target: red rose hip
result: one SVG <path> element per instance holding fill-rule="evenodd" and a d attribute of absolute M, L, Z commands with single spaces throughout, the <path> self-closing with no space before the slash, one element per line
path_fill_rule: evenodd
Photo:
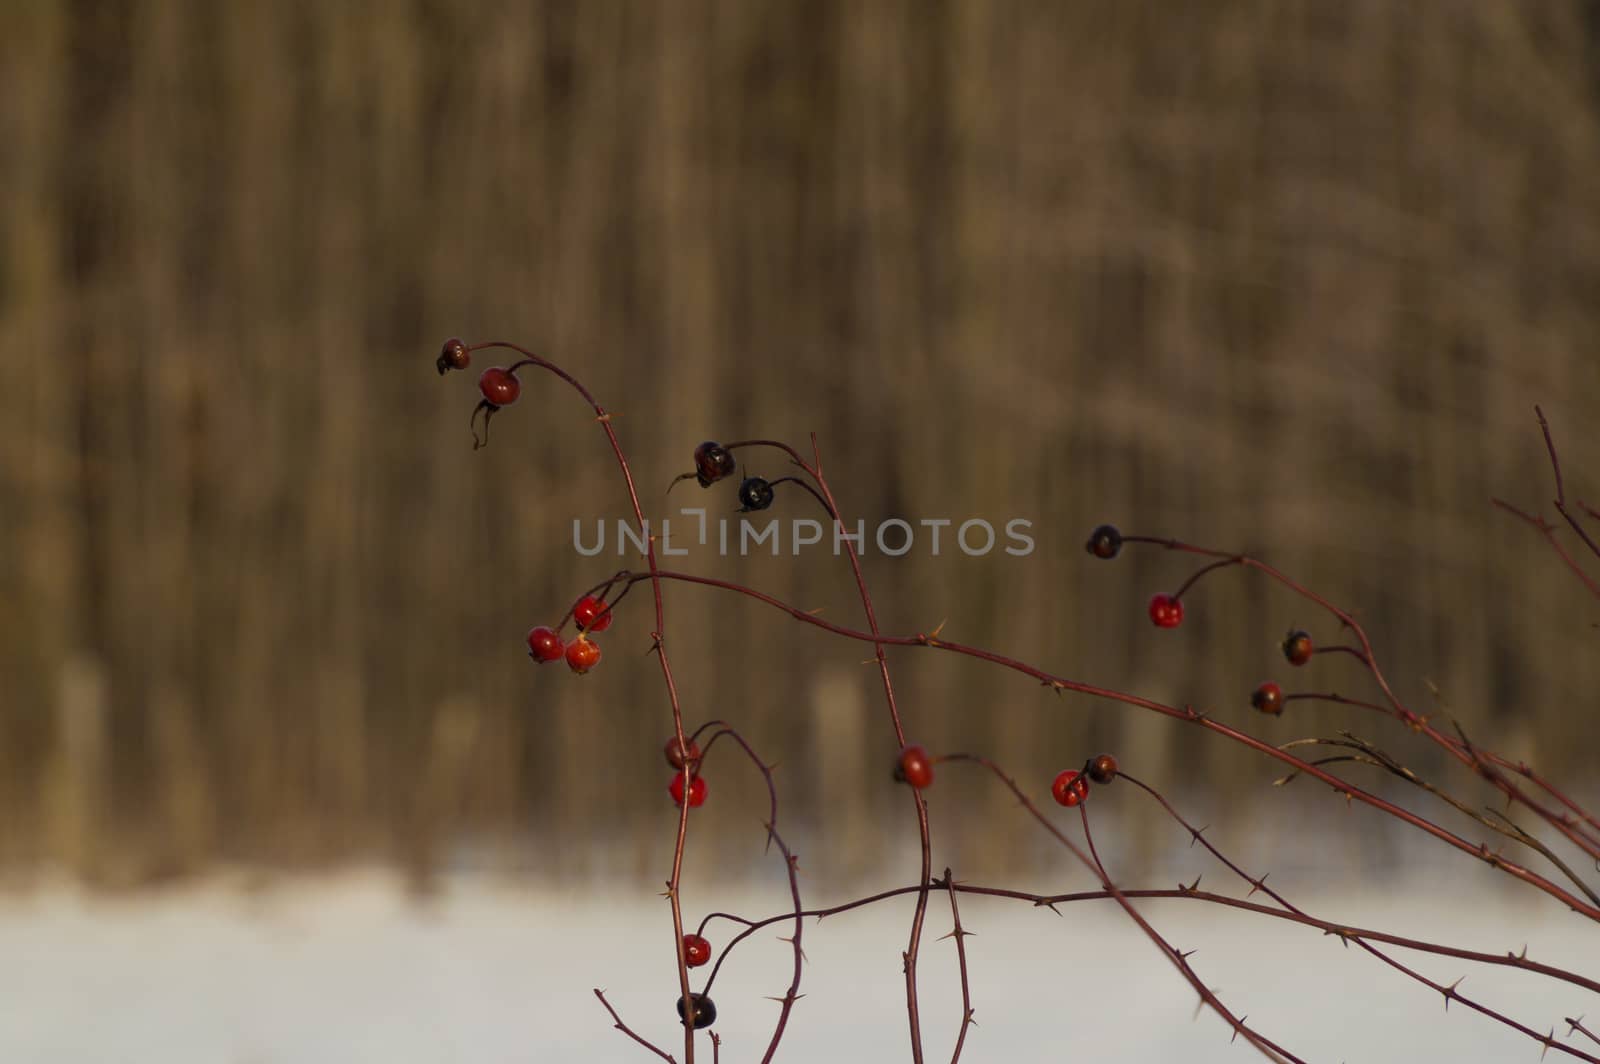
<path fill-rule="evenodd" d="M 1159 593 L 1152 597 L 1149 603 L 1148 610 L 1152 623 L 1161 628 L 1174 628 L 1182 624 L 1183 612 L 1182 600 L 1164 593 Z"/>
<path fill-rule="evenodd" d="M 585 595 L 576 605 L 573 613 L 574 619 L 581 629 L 588 632 L 602 632 L 612 624 L 613 614 L 607 604 L 592 596 Z"/>
<path fill-rule="evenodd" d="M 501 367 L 492 367 L 485 370 L 479 380 L 479 388 L 486 402 L 495 407 L 505 407 L 515 402 L 520 394 L 520 382 L 514 374 Z"/>
<path fill-rule="evenodd" d="M 1056 802 L 1067 807 L 1074 807 L 1087 799 L 1089 790 L 1088 780 L 1082 777 L 1078 771 L 1069 769 L 1058 774 L 1052 784 L 1051 791 Z"/>
<path fill-rule="evenodd" d="M 897 761 L 894 775 L 897 780 L 907 783 L 917 789 L 924 789 L 933 782 L 933 766 L 924 748 L 919 745 L 908 745 L 902 749 Z"/>
<path fill-rule="evenodd" d="M 574 673 L 585 674 L 600 661 L 601 651 L 599 645 L 581 635 L 568 645 L 565 652 L 566 661 Z"/>
<path fill-rule="evenodd" d="M 551 628 L 542 625 L 532 628 L 527 636 L 530 657 L 541 664 L 559 660 L 565 655 L 566 648 L 558 634 Z"/>
<path fill-rule="evenodd" d="M 1284 709 L 1284 697 L 1280 686 L 1274 682 L 1263 682 L 1256 688 L 1251 697 L 1252 706 L 1262 713 L 1275 716 L 1281 715 Z"/>
<path fill-rule="evenodd" d="M 683 946 L 685 962 L 688 967 L 698 967 L 707 963 L 711 957 L 711 948 L 707 940 L 699 934 L 690 933 L 683 936 Z"/>
<path fill-rule="evenodd" d="M 707 786 L 703 777 L 695 776 L 689 782 L 687 786 L 688 805 L 692 808 L 703 804 L 707 796 Z M 685 772 L 681 771 L 672 778 L 668 791 L 676 805 L 682 806 L 685 798 Z"/>

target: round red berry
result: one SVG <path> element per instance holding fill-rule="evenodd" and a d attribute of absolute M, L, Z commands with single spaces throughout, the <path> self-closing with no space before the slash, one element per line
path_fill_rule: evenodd
<path fill-rule="evenodd" d="M 700 776 L 695 776 L 688 782 L 688 806 L 697 808 L 703 804 L 707 796 L 707 786 L 704 778 Z M 685 772 L 680 771 L 673 778 L 669 786 L 669 792 L 675 803 L 679 806 L 683 805 L 685 789 Z"/>
<path fill-rule="evenodd" d="M 1081 777 L 1079 771 L 1070 769 L 1060 772 L 1053 782 L 1051 788 L 1054 799 L 1060 804 L 1072 808 L 1088 798 L 1089 787 L 1088 780 Z"/>
<path fill-rule="evenodd" d="M 1256 688 L 1251 697 L 1252 707 L 1265 714 L 1277 716 L 1282 714 L 1284 707 L 1284 698 L 1282 690 L 1277 683 L 1268 681 L 1261 684 Z"/>
<path fill-rule="evenodd" d="M 690 933 L 683 936 L 683 946 L 685 962 L 688 967 L 698 967 L 707 963 L 711 957 L 711 947 L 707 940 L 699 934 Z"/>
<path fill-rule="evenodd" d="M 598 644 L 580 635 L 577 639 L 567 645 L 565 652 L 566 660 L 573 672 L 580 674 L 586 673 L 600 661 L 601 651 Z"/>
<path fill-rule="evenodd" d="M 1103 785 L 1112 782 L 1118 773 L 1119 766 L 1115 756 L 1103 752 L 1092 760 L 1087 771 L 1088 776 L 1094 783 Z"/>
<path fill-rule="evenodd" d="M 908 745 L 902 749 L 897 761 L 894 775 L 897 780 L 910 784 L 913 788 L 921 789 L 931 785 L 933 778 L 933 765 L 925 749 L 919 745 Z"/>
<path fill-rule="evenodd" d="M 1181 624 L 1183 617 L 1183 606 L 1179 598 L 1163 593 L 1159 593 L 1152 597 L 1149 603 L 1148 611 L 1152 623 L 1161 628 L 1175 628 Z"/>
<path fill-rule="evenodd" d="M 701 756 L 701 750 L 696 741 L 692 739 L 687 739 L 687 750 L 680 744 L 677 737 L 673 736 L 667 742 L 664 748 L 664 753 L 669 764 L 675 769 L 683 769 L 688 762 L 697 761 Z"/>
<path fill-rule="evenodd" d="M 707 995 L 693 992 L 690 996 L 694 1010 L 694 1017 L 693 1026 L 697 1029 L 708 1027 L 715 1022 L 717 1014 L 716 1008 L 712 1000 Z M 677 1000 L 677 1010 L 680 1020 L 684 1020 L 686 1011 L 683 997 Z"/>
<path fill-rule="evenodd" d="M 437 369 L 441 376 L 451 370 L 464 370 L 470 365 L 470 352 L 462 340 L 453 337 L 445 341 L 436 363 Z"/>
<path fill-rule="evenodd" d="M 1312 657 L 1314 650 L 1313 642 L 1309 634 L 1303 630 L 1296 629 L 1290 631 L 1285 637 L 1282 643 L 1282 650 L 1286 658 L 1292 665 L 1299 666 L 1306 664 Z"/>
<path fill-rule="evenodd" d="M 479 387 L 486 401 L 494 407 L 505 407 L 515 402 L 520 394 L 520 382 L 515 375 L 501 367 L 490 367 L 483 372 L 479 380 Z"/>
<path fill-rule="evenodd" d="M 554 629 L 540 625 L 530 630 L 527 636 L 530 657 L 542 664 L 562 659 L 566 649 L 563 642 Z"/>
<path fill-rule="evenodd" d="M 1093 529 L 1086 544 L 1086 550 L 1097 558 L 1107 560 L 1115 558 L 1120 551 L 1123 540 L 1120 531 L 1112 525 L 1104 524 Z"/>
<path fill-rule="evenodd" d="M 574 608 L 574 619 L 581 629 L 588 632 L 602 632 L 612 624 L 613 614 L 607 604 L 592 596 L 584 596 Z"/>

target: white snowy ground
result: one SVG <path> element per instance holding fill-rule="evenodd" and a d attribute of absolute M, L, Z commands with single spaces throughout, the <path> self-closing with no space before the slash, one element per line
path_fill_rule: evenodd
<path fill-rule="evenodd" d="M 666 904 L 645 889 L 629 893 L 559 892 L 467 879 L 420 905 L 383 872 L 352 872 L 253 892 L 224 880 L 126 898 L 105 898 L 60 885 L 0 897 L 0 1063 L 9 1064 L 402 1064 L 654 1059 L 612 1029 L 590 988 L 603 987 L 628 1023 L 677 1053 Z M 1065 907 L 1062 914 L 968 897 L 962 901 L 977 1019 L 962 1059 L 969 1061 L 1210 1062 L 1261 1059 L 1208 1013 L 1195 1020 L 1194 995 L 1161 957 L 1105 902 Z M 1423 988 L 1319 933 L 1192 903 L 1145 903 L 1145 911 L 1233 1007 L 1309 1061 L 1537 1061 L 1540 1047 Z M 778 1060 L 839 1063 L 909 1059 L 900 960 L 911 902 L 806 923 L 804 997 L 797 1005 Z M 1405 890 L 1292 894 L 1297 903 L 1326 918 L 1492 951 L 1529 947 L 1531 957 L 1600 975 L 1600 929 L 1528 892 L 1440 895 L 1437 880 L 1430 896 Z M 760 1060 L 790 971 L 791 955 L 772 929 L 734 954 L 715 988 L 724 1062 Z M 1515 972 L 1408 953 L 1405 960 L 1443 982 L 1467 975 L 1459 988 L 1543 1031 L 1583 1012 L 1600 1021 L 1600 995 Z M 922 971 L 924 1029 L 931 1061 L 948 1059 L 959 1010 L 958 988 L 946 906 L 933 905 Z M 750 905 L 770 912 L 782 897 L 764 892 Z M 718 948 L 730 935 L 724 923 L 709 934 Z"/>

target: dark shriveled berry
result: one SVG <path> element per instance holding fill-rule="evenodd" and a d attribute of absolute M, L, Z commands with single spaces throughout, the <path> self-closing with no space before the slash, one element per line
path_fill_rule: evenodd
<path fill-rule="evenodd" d="M 739 487 L 738 495 L 742 511 L 747 512 L 765 510 L 773 504 L 775 492 L 771 484 L 764 477 L 752 476 L 743 480 Z"/>
<path fill-rule="evenodd" d="M 1114 559 L 1120 551 L 1123 541 L 1120 531 L 1112 525 L 1104 524 L 1093 529 L 1086 543 L 1086 550 L 1095 557 L 1106 560 Z"/>
<path fill-rule="evenodd" d="M 463 341 L 458 338 L 453 337 L 445 341 L 435 366 L 441 376 L 451 370 L 465 370 L 470 364 L 470 353 Z"/>
<path fill-rule="evenodd" d="M 695 476 L 700 486 L 706 487 L 733 474 L 736 470 L 736 459 L 730 451 L 715 441 L 704 441 L 694 450 Z"/>
<path fill-rule="evenodd" d="M 684 769 L 686 762 L 697 761 L 701 756 L 701 751 L 697 742 L 692 739 L 686 739 L 687 745 L 687 751 L 680 745 L 678 738 L 675 736 L 668 739 L 664 748 L 664 752 L 669 765 L 675 769 Z"/>
<path fill-rule="evenodd" d="M 1118 773 L 1118 762 L 1113 755 L 1102 753 L 1092 760 L 1087 771 L 1088 778 L 1095 783 L 1103 785 L 1112 782 Z"/>
<path fill-rule="evenodd" d="M 695 1014 L 693 1025 L 695 1029 L 702 1029 L 711 1026 L 717 1018 L 716 1008 L 712 1000 L 706 994 L 692 993 L 691 998 Z M 677 1011 L 681 1021 L 686 1018 L 686 1011 L 684 999 L 680 997 L 677 1002 Z"/>
<path fill-rule="evenodd" d="M 1291 631 L 1286 635 L 1282 645 L 1282 650 L 1286 658 L 1292 665 L 1301 666 L 1307 663 L 1312 657 L 1314 650 L 1313 642 L 1309 634 L 1303 630 L 1296 629 Z"/>

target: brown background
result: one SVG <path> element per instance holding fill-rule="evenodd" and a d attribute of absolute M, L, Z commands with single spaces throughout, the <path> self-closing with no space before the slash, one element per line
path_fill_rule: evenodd
<path fill-rule="evenodd" d="M 279 868 L 394 857 L 418 874 L 487 862 L 552 876 L 658 877 L 673 818 L 658 748 L 669 726 L 639 597 L 604 638 L 606 661 L 583 681 L 522 658 L 521 635 L 621 563 L 575 556 L 569 523 L 626 513 L 603 437 L 556 381 L 529 378 L 487 452 L 470 451 L 471 380 L 432 373 L 443 336 L 520 339 L 569 367 L 614 408 L 651 513 L 673 515 L 662 489 L 702 437 L 818 435 L 842 507 L 858 518 L 1033 520 L 1034 556 L 868 558 L 885 629 L 945 631 L 1084 679 L 1202 705 L 1277 741 L 1354 726 L 1431 771 L 1439 761 L 1381 723 L 1318 708 L 1263 722 L 1244 703 L 1259 679 L 1366 694 L 1348 658 L 1289 675 L 1273 643 L 1292 622 L 1338 638 L 1318 613 L 1255 576 L 1224 572 L 1202 585 L 1178 633 L 1152 630 L 1143 603 L 1192 567 L 1150 550 L 1100 566 L 1079 548 L 1095 522 L 1260 553 L 1361 613 L 1403 698 L 1430 708 L 1429 681 L 1471 732 L 1574 782 L 1600 776 L 1596 606 L 1532 533 L 1486 504 L 1492 493 L 1538 508 L 1552 493 L 1531 405 L 1551 415 L 1577 493 L 1599 502 L 1600 16 L 1592 2 L 1058 3 L 147 3 L 0 4 L 0 865 L 18 874 L 57 864 L 108 886 L 198 870 L 219 859 Z M 785 817 L 816 875 L 862 871 L 910 829 L 886 768 L 894 748 L 863 653 L 742 600 L 673 587 L 668 629 L 690 718 L 728 717 L 779 767 Z M 1104 746 L 1184 803 L 1246 833 L 1264 809 L 1310 808 L 1337 827 L 1324 795 L 1268 790 L 1274 771 L 1197 732 L 934 654 L 894 655 L 911 730 L 932 748 L 984 750 L 1033 784 Z M 949 768 L 933 800 L 941 859 L 1029 864 L 1036 832 L 987 781 Z M 702 550 L 680 564 L 744 580 L 847 624 L 860 616 L 846 569 L 825 552 L 725 562 Z M 704 814 L 733 872 L 757 860 L 759 781 L 729 760 Z M 670 505 L 734 505 L 689 485 Z M 814 503 L 785 492 L 779 516 L 815 516 Z"/>

